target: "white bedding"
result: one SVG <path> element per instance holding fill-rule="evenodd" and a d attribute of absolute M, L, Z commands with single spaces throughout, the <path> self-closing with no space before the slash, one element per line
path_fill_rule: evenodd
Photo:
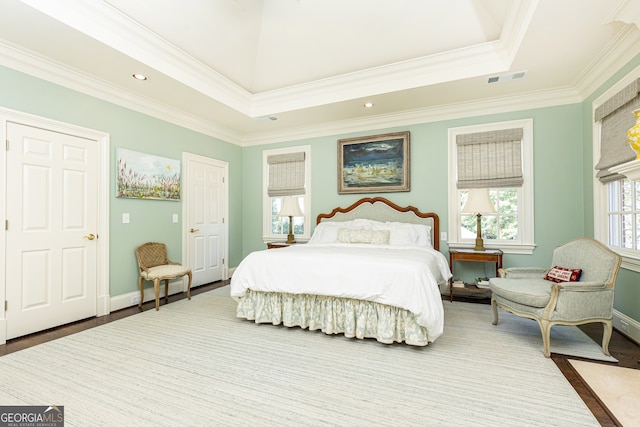
<path fill-rule="evenodd" d="M 431 248 L 412 246 L 401 246 L 343 243 L 299 244 L 283 248 L 253 252 L 242 261 L 233 274 L 231 281 L 231 296 L 236 300 L 245 295 L 248 288 L 255 291 L 321 295 L 366 300 L 402 308 L 414 314 L 419 324 L 427 328 L 434 339 L 443 333 L 443 308 L 439 285 L 451 277 L 447 260 L 441 253 Z"/>

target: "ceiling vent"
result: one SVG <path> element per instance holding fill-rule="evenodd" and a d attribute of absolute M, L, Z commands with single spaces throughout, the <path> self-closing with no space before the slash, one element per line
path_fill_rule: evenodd
<path fill-rule="evenodd" d="M 510 74 L 505 74 L 498 76 L 493 76 L 488 78 L 487 83 L 491 84 L 492 83 L 498 83 L 513 80 L 523 79 L 526 75 L 526 71 L 518 71 L 520 72 L 508 73 Z"/>
<path fill-rule="evenodd" d="M 276 121 L 279 119 L 275 116 L 264 116 L 262 117 L 258 117 L 254 118 L 254 121 L 259 122 L 263 122 Z"/>

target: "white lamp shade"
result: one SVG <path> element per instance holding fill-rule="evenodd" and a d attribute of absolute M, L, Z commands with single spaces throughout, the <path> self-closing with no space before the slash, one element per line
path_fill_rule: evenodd
<path fill-rule="evenodd" d="M 283 216 L 287 217 L 290 216 L 295 217 L 304 216 L 304 214 L 301 210 L 299 204 L 299 198 L 295 196 L 284 196 L 283 199 L 283 203 L 281 209 L 278 214 L 278 216 Z"/>
<path fill-rule="evenodd" d="M 462 210 L 462 213 L 476 214 L 498 213 L 490 200 L 489 189 L 485 188 L 471 188 L 469 192 L 467 200 Z"/>

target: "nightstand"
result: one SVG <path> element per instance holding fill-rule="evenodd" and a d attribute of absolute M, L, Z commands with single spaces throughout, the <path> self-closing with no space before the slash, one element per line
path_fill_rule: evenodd
<path fill-rule="evenodd" d="M 455 261 L 487 262 L 496 264 L 496 276 L 498 276 L 498 271 L 502 266 L 502 262 L 503 252 L 498 249 L 488 249 L 485 251 L 476 251 L 472 249 L 449 249 L 450 259 L 450 267 L 452 275 L 453 275 Z M 450 280 L 450 301 L 453 301 L 453 285 Z M 478 289 L 476 293 L 488 294 L 489 291 Z"/>
<path fill-rule="evenodd" d="M 267 249 L 272 249 L 288 247 L 290 245 L 285 242 L 271 242 L 267 243 Z"/>

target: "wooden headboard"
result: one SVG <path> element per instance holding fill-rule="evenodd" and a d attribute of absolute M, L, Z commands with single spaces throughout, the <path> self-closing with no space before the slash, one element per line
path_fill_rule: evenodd
<path fill-rule="evenodd" d="M 364 218 L 384 222 L 388 221 L 393 222 L 399 222 L 419 224 L 425 224 L 431 227 L 431 241 L 434 249 L 439 250 L 439 218 L 437 214 L 432 212 L 425 213 L 420 211 L 414 206 L 402 207 L 382 197 L 376 197 L 374 198 L 362 198 L 348 207 L 344 208 L 337 207 L 329 213 L 322 213 L 317 216 L 317 224 L 323 221 L 347 221 L 359 218 Z"/>

